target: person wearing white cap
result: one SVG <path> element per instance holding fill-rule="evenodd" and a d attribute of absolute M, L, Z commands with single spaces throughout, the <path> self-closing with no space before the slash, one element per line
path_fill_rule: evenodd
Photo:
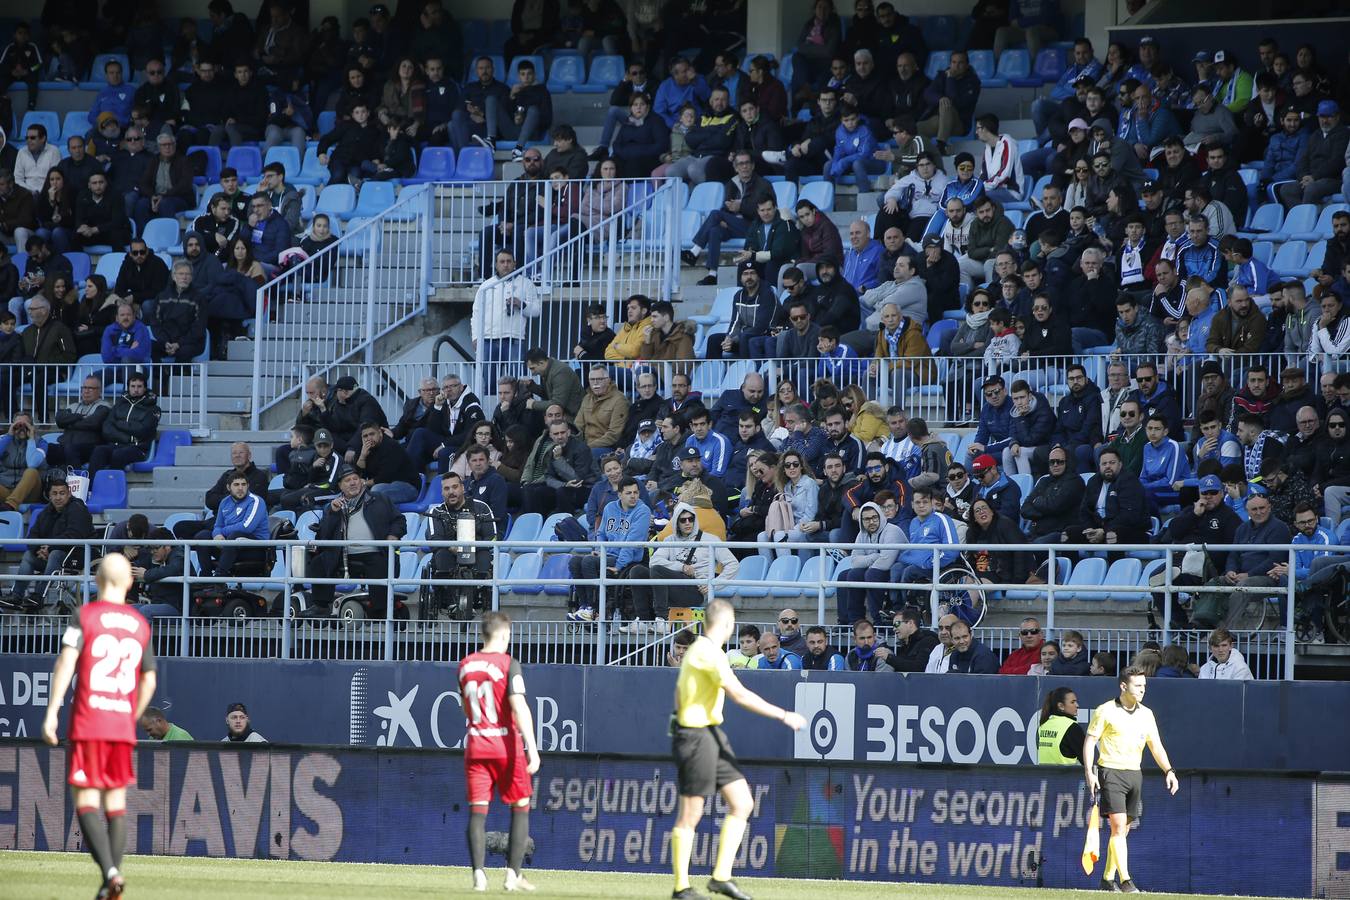
<path fill-rule="evenodd" d="M 1214 93 L 1220 103 L 1229 109 L 1235 116 L 1241 114 L 1254 97 L 1254 80 L 1252 74 L 1238 67 L 1231 51 L 1219 50 L 1213 55 L 1213 71 L 1215 78 Z"/>

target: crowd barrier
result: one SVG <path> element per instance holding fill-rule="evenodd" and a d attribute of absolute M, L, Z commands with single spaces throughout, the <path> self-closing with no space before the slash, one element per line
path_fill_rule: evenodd
<path fill-rule="evenodd" d="M 1080 889 L 1095 889 L 1104 861 L 1088 876 L 1079 865 L 1089 802 L 1077 767 L 1010 772 L 979 767 L 768 763 L 743 765 L 756 802 L 737 859 L 738 875 Z M 444 865 L 447 884 L 468 876 L 463 837 L 467 803 L 458 753 L 239 745 L 142 745 L 137 753 L 138 784 L 127 795 L 128 852 L 140 854 Z M 1171 797 L 1155 771 L 1144 779 L 1144 819 L 1130 839 L 1131 876 L 1149 891 L 1332 897 L 1350 897 L 1350 881 L 1341 862 L 1350 783 L 1328 776 L 1191 771 L 1182 763 L 1179 792 Z M 670 873 L 669 837 L 678 796 L 674 767 L 666 754 L 643 758 L 546 755 L 534 782 L 531 869 Z M 67 750 L 25 743 L 0 745 L 0 849 L 80 851 L 78 829 L 64 784 Z M 718 799 L 697 830 L 692 861 L 694 872 L 707 872 L 716 854 Z M 508 814 L 494 805 L 488 829 L 505 832 Z M 534 882 L 546 892 L 551 876 L 540 871 Z"/>
<path fill-rule="evenodd" d="M 56 414 L 80 400 L 81 383 L 88 377 L 98 378 L 103 384 L 101 396 L 112 405 L 126 390 L 127 375 L 137 371 L 147 375 L 147 390 L 155 394 L 161 411 L 160 428 L 186 429 L 200 435 L 207 431 L 207 364 L 203 362 L 175 363 L 105 364 L 98 354 L 91 354 L 72 364 L 0 363 L 0 421 L 10 423 L 19 411 L 32 415 L 35 427 L 44 430 L 57 429 Z"/>
<path fill-rule="evenodd" d="M 250 541 L 250 549 L 273 548 L 277 560 L 269 576 L 203 577 L 195 574 L 194 552 L 184 553 L 184 575 L 167 581 L 181 583 L 182 616 L 156 619 L 166 651 L 180 655 L 272 655 L 285 659 L 311 656 L 317 628 L 318 647 L 331 650 L 360 646 L 360 658 L 392 660 L 419 657 L 418 648 L 436 647 L 431 658 L 446 658 L 454 644 L 440 644 L 451 634 L 465 635 L 471 624 L 419 620 L 418 591 L 436 586 L 488 590 L 492 609 L 504 606 L 503 596 L 534 610 L 562 612 L 573 586 L 591 586 L 598 592 L 597 621 L 577 626 L 575 643 L 592 646 L 572 660 L 603 665 L 612 662 L 659 665 L 666 636 L 626 635 L 615 656 L 619 592 L 634 584 L 690 585 L 689 580 L 612 578 L 604 561 L 624 546 L 651 548 L 648 542 L 606 543 L 601 542 L 513 541 L 508 543 L 431 541 L 415 535 L 404 541 L 372 541 L 386 556 L 385 576 L 362 582 L 384 584 L 402 601 L 405 612 L 388 603 L 381 619 L 309 619 L 199 618 L 192 614 L 191 596 L 205 586 L 232 584 L 278 596 L 276 614 L 297 608 L 290 598 L 316 583 L 337 585 L 338 600 L 362 587 L 349 577 L 320 577 L 291 571 L 297 548 L 345 547 L 341 541 Z M 997 608 L 1002 592 L 1018 591 L 1044 619 L 1044 628 L 1053 633 L 1058 626 L 1056 597 L 1124 599 L 1141 612 L 1153 592 L 1164 594 L 1160 629 L 1107 629 L 1105 634 L 1123 638 L 1109 650 L 1123 654 L 1148 639 L 1198 646 L 1198 634 L 1174 632 L 1170 627 L 1172 607 L 1181 593 L 1250 593 L 1251 603 L 1273 627 L 1253 632 L 1237 631 L 1239 649 L 1252 652 L 1257 676 L 1293 680 L 1296 583 L 1290 581 L 1277 591 L 1228 587 L 1179 587 L 1172 583 L 1172 567 L 1191 546 L 1113 544 L 1113 552 L 1159 554 L 1161 585 L 1060 584 L 1056 560 L 1080 551 L 1102 553 L 1100 545 L 1044 545 L 1049 579 L 1045 584 L 980 583 L 988 608 Z M 767 588 L 780 603 L 814 611 L 816 623 L 836 621 L 835 591 L 853 584 L 842 580 L 832 554 L 848 554 L 852 545 L 783 543 L 773 547 L 818 558 L 814 576 L 810 571 L 803 580 L 705 581 L 708 598 L 724 597 L 736 604 L 741 589 Z M 109 540 L 17 539 L 12 546 L 84 547 L 86 551 L 65 570 L 53 575 L 8 576 L 16 586 L 36 581 L 46 584 L 51 604 L 79 605 L 97 593 L 90 572 L 90 549 L 119 545 Z M 887 589 L 917 592 L 926 598 L 930 622 L 939 619 L 941 604 L 961 602 L 968 584 L 942 581 L 941 550 L 969 550 L 965 545 L 885 544 L 873 546 L 927 552 L 933 567 L 926 582 L 888 582 Z M 53 653 L 60 625 L 50 616 L 0 615 L 0 652 Z M 488 584 L 481 579 L 445 577 L 431 571 L 428 549 L 479 546 L 491 550 L 494 575 Z M 520 575 L 507 565 L 512 555 L 560 556 L 575 552 L 601 554 L 600 576 L 595 579 L 572 578 L 565 565 Z M 1286 553 L 1292 571 L 1299 545 L 1267 548 Z M 218 546 L 214 541 L 169 541 L 187 548 Z M 331 629 L 362 629 L 359 639 L 350 632 L 334 643 Z M 1219 554 L 1235 548 L 1231 545 L 1207 545 L 1207 550 Z M 755 544 L 728 542 L 726 547 L 758 548 Z M 701 545 L 667 541 L 663 545 L 692 547 Z M 1330 547 L 1332 553 L 1350 553 L 1350 547 Z M 176 632 L 162 629 L 176 622 Z"/>

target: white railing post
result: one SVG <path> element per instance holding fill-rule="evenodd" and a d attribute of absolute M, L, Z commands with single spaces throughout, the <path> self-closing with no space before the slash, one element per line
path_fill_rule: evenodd
<path fill-rule="evenodd" d="M 667 179 L 664 184 L 666 212 L 665 246 L 662 257 L 663 270 L 661 283 L 664 288 L 663 299 L 672 300 L 679 291 L 679 275 L 678 254 L 680 238 L 680 211 L 677 207 L 678 191 L 675 179 Z"/>
<path fill-rule="evenodd" d="M 417 287 L 417 299 L 416 308 L 424 313 L 427 309 L 429 295 L 431 291 L 431 262 L 432 232 L 434 220 L 434 204 L 435 188 L 434 184 L 425 184 L 420 187 L 423 193 L 419 227 L 420 240 L 419 244 L 420 260 L 420 278 Z"/>
<path fill-rule="evenodd" d="M 261 429 L 261 399 L 262 359 L 266 342 L 266 312 L 264 304 L 265 291 L 262 286 L 255 291 L 255 306 L 252 378 L 250 393 L 251 430 L 256 431 Z M 205 406 L 203 406 L 203 419 L 205 416 Z"/>
<path fill-rule="evenodd" d="M 1055 598 L 1054 591 L 1056 584 L 1057 569 L 1054 546 L 1050 545 L 1048 556 L 1047 593 L 1046 631 L 1052 631 L 1054 627 L 1055 613 Z"/>
<path fill-rule="evenodd" d="M 395 589 L 396 585 L 395 579 L 397 572 L 396 562 L 398 555 L 398 547 L 387 545 L 384 549 L 386 554 L 386 591 L 385 638 L 384 659 L 391 662 L 394 658 L 394 608 L 396 597 Z"/>
<path fill-rule="evenodd" d="M 381 229 L 379 218 L 368 222 L 366 226 L 369 230 L 367 237 L 366 267 L 367 277 L 367 311 L 365 327 L 365 339 L 364 358 L 367 365 L 374 365 L 374 337 L 377 327 L 375 319 L 377 303 L 376 298 L 377 254 L 378 236 Z"/>
<path fill-rule="evenodd" d="M 545 293 L 550 289 L 551 277 L 553 240 L 552 235 L 552 227 L 553 181 L 544 180 L 542 195 L 543 203 L 542 230 L 543 240 L 541 244 L 542 250 L 537 259 L 538 263 L 539 289 Z M 531 250 L 527 228 L 524 252 L 528 260 Z"/>
<path fill-rule="evenodd" d="M 619 230 L 618 225 L 623 213 L 621 212 L 610 217 L 607 238 L 608 243 L 606 257 L 606 286 L 605 307 L 609 313 L 614 314 L 616 309 L 616 286 L 618 259 L 617 247 L 619 236 Z M 618 318 L 623 318 L 620 310 Z"/>
<path fill-rule="evenodd" d="M 1292 548 L 1287 551 L 1286 593 L 1284 633 L 1282 639 L 1284 653 L 1282 678 L 1289 681 L 1294 680 L 1295 658 L 1296 647 L 1294 622 L 1295 618 L 1296 588 L 1295 570 L 1296 566 L 1296 552 Z"/>
<path fill-rule="evenodd" d="M 609 619 L 607 589 L 607 566 L 606 549 L 603 543 L 598 544 L 599 556 L 598 615 L 596 634 L 596 665 L 605 665 L 607 654 L 607 635 Z"/>

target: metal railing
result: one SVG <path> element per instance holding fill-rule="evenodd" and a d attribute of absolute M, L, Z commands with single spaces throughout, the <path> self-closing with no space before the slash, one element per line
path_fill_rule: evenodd
<path fill-rule="evenodd" d="M 645 371 L 655 372 L 659 385 L 669 385 L 672 374 L 689 372 L 692 391 L 699 392 L 710 407 L 723 391 L 738 388 L 747 374 L 759 372 L 766 380 L 766 397 L 772 398 L 783 379 L 791 380 L 799 398 L 808 403 L 814 401 L 813 382 L 824 377 L 839 387 L 854 383 L 884 408 L 892 404 L 904 405 L 910 416 L 923 416 L 931 428 L 966 427 L 975 424 L 984 403 L 983 384 L 988 375 L 1001 374 L 1008 389 L 1018 380 L 1024 380 L 1054 404 L 1067 393 L 1066 368 L 1080 363 L 1099 390 L 1109 386 L 1109 369 L 1117 362 L 1127 367 L 1126 388 L 1138 387 L 1132 376 L 1137 363 L 1157 360 L 1155 356 L 1126 356 L 1098 354 L 1013 360 L 996 367 L 987 367 L 980 361 L 933 357 L 910 367 L 890 367 L 890 361 L 846 360 L 841 366 L 821 359 L 768 357 L 749 360 L 633 361 L 627 366 L 610 365 L 618 388 L 631 400 L 637 399 L 635 375 Z M 512 364 L 433 360 L 423 363 L 325 365 L 307 370 L 309 374 L 329 373 L 329 381 L 340 375 L 352 375 L 360 385 L 378 398 L 391 421 L 396 420 L 406 399 L 416 396 L 421 378 L 456 374 L 477 393 L 488 416 L 496 408 L 495 385 L 486 382 L 495 371 L 529 377 L 522 360 Z M 1278 383 L 1280 370 L 1287 362 L 1283 354 L 1235 354 L 1217 358 L 1235 389 L 1245 384 L 1245 370 L 1258 363 L 1267 367 L 1272 385 Z M 1160 370 L 1187 421 L 1196 419 L 1200 392 L 1199 361 L 1195 361 L 1178 375 Z M 1314 391 L 1322 370 L 1306 357 L 1301 365 Z M 572 361 L 584 385 L 587 362 Z M 713 334 L 717 325 L 704 325 Z"/>
<path fill-rule="evenodd" d="M 147 389 L 155 394 L 161 411 L 160 428 L 187 429 L 201 435 L 207 430 L 207 363 L 151 363 L 136 365 L 123 365 L 89 362 L 70 364 L 0 364 L 0 421 L 11 422 L 15 414 L 21 411 L 32 414 L 37 429 L 57 429 L 56 414 L 80 400 L 81 383 L 88 377 L 99 378 L 103 385 L 102 397 L 111 405 L 125 392 L 126 375 L 137 369 L 147 375 Z"/>
<path fill-rule="evenodd" d="M 426 312 L 429 288 L 434 190 L 428 185 L 406 188 L 389 208 L 364 222 L 353 218 L 341 239 L 303 262 L 277 275 L 258 289 L 255 301 L 255 333 L 251 395 L 252 429 L 259 430 L 264 412 L 303 390 L 302 374 L 308 367 L 352 360 L 374 363 L 375 341 L 413 317 Z"/>
<path fill-rule="evenodd" d="M 275 549 L 278 561 L 269 575 L 197 576 L 190 552 L 184 554 L 183 575 L 169 580 L 181 584 L 181 615 L 155 619 L 156 651 L 162 655 L 318 659 L 455 660 L 477 646 L 476 622 L 414 619 L 421 609 L 418 592 L 435 587 L 484 588 L 484 580 L 440 577 L 421 567 L 419 552 L 478 545 L 492 550 L 491 607 L 501 608 L 504 594 L 531 610 L 517 626 L 516 643 L 526 661 L 663 665 L 671 636 L 619 630 L 614 623 L 621 591 L 637 584 L 690 586 L 689 579 L 616 579 L 606 571 L 605 558 L 624 546 L 650 548 L 647 542 L 612 543 L 537 541 L 464 544 L 418 540 L 372 542 L 386 557 L 385 577 L 361 579 L 362 584 L 384 584 L 399 603 L 386 603 L 379 619 L 295 619 L 287 615 L 293 595 L 317 584 L 339 585 L 338 600 L 360 587 L 353 578 L 292 574 L 292 548 L 344 547 L 336 541 L 249 542 L 249 549 Z M 1145 550 L 1164 554 L 1159 586 L 1057 584 L 1055 559 L 1081 551 L 1101 553 L 1101 545 L 1048 545 L 1047 584 L 981 584 L 983 592 L 1020 591 L 1038 605 L 1044 597 L 1044 628 L 1053 635 L 1057 628 L 1057 596 L 1087 594 L 1138 596 L 1138 606 L 1148 603 L 1153 592 L 1165 596 L 1161 629 L 1083 628 L 1093 649 L 1131 657 L 1147 639 L 1202 648 L 1205 632 L 1171 630 L 1172 608 L 1182 594 L 1245 592 L 1242 588 L 1173 585 L 1173 565 L 1193 545 L 1118 545 L 1111 548 L 1118 553 Z M 780 602 L 806 608 L 814 600 L 815 622 L 830 623 L 834 591 L 860 585 L 834 578 L 836 553 L 848 553 L 850 544 L 778 543 L 771 548 L 820 557 L 828 576 L 808 581 L 717 581 L 710 573 L 703 583 L 709 597 L 735 598 L 742 586 L 793 591 Z M 1292 679 L 1294 674 L 1296 585 L 1290 579 L 1282 587 L 1249 590 L 1268 604 L 1278 603 L 1283 615 L 1276 628 L 1233 631 L 1257 677 Z M 83 547 L 82 559 L 55 575 L 9 575 L 16 584 L 44 583 L 49 608 L 60 602 L 74 607 L 94 596 L 89 549 L 117 546 L 112 540 L 14 540 L 14 544 Z M 244 588 L 274 594 L 278 618 L 220 618 L 191 615 L 193 591 L 206 585 L 242 584 Z M 0 653 L 55 653 L 63 623 L 58 615 L 0 615 Z M 601 554 L 600 577 L 582 580 L 563 575 L 515 574 L 508 566 L 509 556 L 538 552 L 551 555 L 592 551 Z M 883 549 L 918 550 L 931 555 L 933 569 L 928 580 L 865 585 L 874 588 L 919 592 L 928 596 L 930 621 L 938 620 L 939 604 L 966 589 L 940 580 L 939 554 L 945 549 L 968 550 L 963 545 L 867 545 Z M 532 619 L 534 611 L 561 612 L 573 587 L 595 588 L 599 615 L 594 622 L 578 623 Z M 1017 644 L 1016 629 L 980 626 L 978 636 L 997 651 Z M 1299 546 L 1265 547 L 1286 554 L 1291 571 Z M 220 547 L 214 541 L 171 541 L 177 547 Z M 726 547 L 760 549 L 756 544 L 727 542 Z M 1350 547 L 1330 547 L 1329 552 L 1350 555 Z M 1205 549 L 1220 552 L 1237 548 L 1214 545 Z M 846 634 L 846 626 L 836 624 L 836 639 Z M 706 546 L 667 541 L 662 546 Z"/>

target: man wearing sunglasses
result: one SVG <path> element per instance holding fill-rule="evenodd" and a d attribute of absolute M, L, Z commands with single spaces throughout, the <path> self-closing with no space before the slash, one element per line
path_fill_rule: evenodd
<path fill-rule="evenodd" d="M 170 274 L 168 267 L 156 254 L 151 253 L 143 240 L 136 238 L 131 241 L 128 252 L 119 270 L 113 291 L 123 299 L 140 303 L 158 296 L 168 285 Z"/>
<path fill-rule="evenodd" d="M 1139 402 L 1144 417 L 1155 415 L 1161 416 L 1167 424 L 1169 438 L 1179 441 L 1185 440 L 1181 408 L 1179 399 L 1167 382 L 1159 380 L 1156 364 L 1145 362 L 1135 366 L 1135 379 L 1138 386 L 1132 397 Z"/>
<path fill-rule="evenodd" d="M 1143 426 L 1144 416 L 1141 404 L 1137 399 L 1130 399 L 1120 405 L 1120 428 L 1111 438 L 1104 449 L 1113 449 L 1120 459 L 1123 469 L 1133 473 L 1137 478 L 1142 468 L 1144 444 L 1147 440 Z"/>
<path fill-rule="evenodd" d="M 1009 654 L 999 670 L 999 674 L 1008 675 L 1027 675 L 1031 667 L 1040 661 L 1040 650 L 1045 641 L 1040 622 L 1035 617 L 1026 617 L 1021 622 L 1019 632 L 1021 646 Z"/>
<path fill-rule="evenodd" d="M 156 136 L 166 124 L 172 129 L 177 127 L 183 99 L 175 83 L 166 76 L 166 67 L 163 59 L 153 58 L 146 62 L 144 70 L 145 78 L 133 97 L 133 107 L 143 107 L 149 116 L 149 128 L 145 133 Z"/>
<path fill-rule="evenodd" d="M 791 608 L 787 608 L 780 611 L 774 632 L 783 648 L 800 656 L 809 652 L 797 611 Z"/>
<path fill-rule="evenodd" d="M 1110 544 L 1148 543 L 1149 514 L 1145 494 L 1137 476 L 1124 467 L 1121 455 L 1113 446 L 1108 446 L 1099 453 L 1097 473 L 1088 481 L 1079 510 L 1078 523 L 1064 532 L 1065 543 Z"/>

